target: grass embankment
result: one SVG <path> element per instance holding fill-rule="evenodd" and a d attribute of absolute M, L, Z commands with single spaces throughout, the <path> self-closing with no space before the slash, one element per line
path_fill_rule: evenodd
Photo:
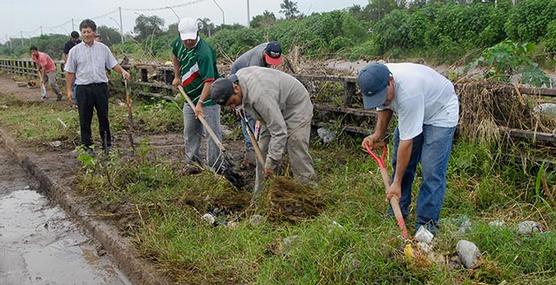
<path fill-rule="evenodd" d="M 194 176 L 181 176 L 174 159 L 153 155 L 146 143 L 138 148 L 136 157 L 123 157 L 116 153 L 107 160 L 84 159 L 84 168 L 79 172 L 78 191 L 89 197 L 92 204 L 119 219 L 121 227 L 136 244 L 141 253 L 178 281 L 193 284 L 259 283 L 264 284 L 310 284 L 379 283 L 383 284 L 420 283 L 452 284 L 491 283 L 553 284 L 556 280 L 556 235 L 552 232 L 523 236 L 516 234 L 515 225 L 522 220 L 535 220 L 552 230 L 556 225 L 555 201 L 548 198 L 555 191 L 556 172 L 551 168 L 539 173 L 539 167 L 502 160 L 504 150 L 459 140 L 455 145 L 448 172 L 448 189 L 443 209 L 441 233 L 436 237 L 435 251 L 449 257 L 454 253 L 456 240 L 465 239 L 475 242 L 483 254 L 482 265 L 473 270 L 436 264 L 420 267 L 405 262 L 400 251 L 403 243 L 398 237 L 399 232 L 394 222 L 387 218 L 382 182 L 374 164 L 359 148 L 357 142 L 347 138 L 325 147 L 315 139 L 312 143 L 312 153 L 316 170 L 319 175 L 319 185 L 314 191 L 324 204 L 319 215 L 294 223 L 268 220 L 257 226 L 248 222 L 252 214 L 268 215 L 264 208 L 249 207 L 250 194 L 235 191 L 225 181 L 207 172 Z M 38 142 L 75 136 L 77 124 L 69 136 L 56 120 L 61 115 L 63 120 L 75 119 L 75 113 L 66 114 L 68 109 L 48 104 L 17 104 L 1 99 L 9 108 L 0 112 L 0 124 L 13 130 L 22 141 Z M 116 133 L 125 127 L 125 107 L 112 106 L 113 127 Z M 145 122 L 153 122 L 168 110 L 164 107 L 159 111 L 141 114 L 142 105 L 137 101 L 137 118 L 144 116 Z M 216 213 L 218 226 L 209 226 L 200 217 L 207 212 Z M 472 227 L 466 232 L 459 232 L 460 224 L 468 218 Z M 507 226 L 499 227 L 488 226 L 489 221 L 503 220 Z M 167 117 L 166 123 L 181 121 L 179 114 Z M 413 207 L 407 224 L 412 225 L 415 213 Z"/>
<path fill-rule="evenodd" d="M 15 96 L 6 95 L 0 97 L 0 105 L 3 106 L 0 112 L 0 121 L 3 127 L 8 129 L 14 136 L 24 142 L 34 145 L 39 145 L 58 140 L 75 146 L 80 143 L 79 128 L 79 119 L 77 110 L 71 108 L 67 102 L 57 102 L 52 99 L 46 102 L 24 102 L 17 100 Z M 139 134 L 159 134 L 171 132 L 182 132 L 183 124 L 181 112 L 169 102 L 149 100 L 133 102 L 134 130 Z M 116 136 L 125 134 L 127 126 L 127 106 L 120 99 L 111 97 L 109 107 L 111 133 Z M 93 115 L 92 128 L 93 141 L 99 142 L 97 117 Z"/>

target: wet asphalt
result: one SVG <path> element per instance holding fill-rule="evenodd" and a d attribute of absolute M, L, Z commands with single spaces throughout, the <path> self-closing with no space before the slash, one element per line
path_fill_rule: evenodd
<path fill-rule="evenodd" d="M 107 254 L 98 243 L 90 239 L 87 235 L 60 207 L 50 203 L 44 195 L 36 191 L 38 186 L 15 161 L 14 162 L 0 143 L 0 284 L 4 285 L 49 284 L 106 284 L 115 285 L 132 283 L 116 267 Z"/>

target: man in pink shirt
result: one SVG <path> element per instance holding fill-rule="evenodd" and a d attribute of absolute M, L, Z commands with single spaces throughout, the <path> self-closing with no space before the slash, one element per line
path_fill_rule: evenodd
<path fill-rule="evenodd" d="M 30 50 L 31 52 L 32 59 L 36 64 L 39 72 L 41 76 L 41 85 L 48 83 L 57 95 L 57 101 L 60 101 L 62 98 L 62 94 L 59 88 L 56 83 L 56 66 L 54 62 L 49 55 L 43 52 L 39 52 L 36 46 L 31 46 Z M 41 99 L 45 100 L 47 97 L 46 93 L 41 94 Z"/>

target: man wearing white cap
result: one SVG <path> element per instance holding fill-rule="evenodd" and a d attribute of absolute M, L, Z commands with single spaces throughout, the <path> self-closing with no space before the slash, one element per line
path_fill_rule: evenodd
<path fill-rule="evenodd" d="M 190 99 L 197 106 L 192 110 L 188 104 L 184 104 L 183 109 L 185 149 L 187 166 L 184 172 L 192 174 L 200 171 L 192 163 L 197 162 L 201 163 L 200 153 L 200 145 L 204 130 L 202 125 L 196 117 L 203 116 L 219 139 L 221 139 L 220 114 L 220 106 L 212 101 L 209 97 L 212 82 L 219 77 L 216 64 L 216 56 L 213 48 L 198 35 L 198 22 L 191 18 L 184 18 L 178 23 L 179 36 L 172 44 L 174 75 L 173 86 L 181 85 Z M 207 140 L 207 147 L 206 162 L 209 167 L 214 167 L 218 164 L 219 150 L 216 144 L 211 140 Z"/>

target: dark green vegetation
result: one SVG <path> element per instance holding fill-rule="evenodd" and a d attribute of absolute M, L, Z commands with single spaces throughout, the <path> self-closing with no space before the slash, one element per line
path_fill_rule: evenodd
<path fill-rule="evenodd" d="M 203 25 L 202 32 L 216 48 L 218 53 L 225 58 L 233 58 L 262 41 L 279 40 L 287 53 L 297 46 L 303 55 L 313 58 L 340 57 L 349 59 L 372 58 L 385 58 L 402 59 L 419 57 L 436 62 L 454 62 L 465 56 L 473 58 L 483 49 L 508 39 L 518 43 L 532 43 L 535 61 L 552 65 L 551 59 L 556 51 L 556 2 L 544 0 L 523 0 L 513 7 L 510 0 L 500 0 L 495 7 L 494 1 L 475 1 L 471 4 L 459 4 L 463 1 L 439 1 L 417 1 L 407 7 L 404 3 L 397 7 L 395 0 L 373 0 L 365 7 L 354 6 L 347 9 L 309 15 L 300 15 L 294 1 L 285 1 L 282 5 L 282 11 L 287 17 L 281 20 L 268 11 L 253 18 L 250 29 L 237 25 L 214 26 L 208 19 L 202 19 Z M 145 60 L 156 59 L 164 61 L 170 60 L 169 44 L 177 34 L 175 23 L 170 25 L 167 30 L 162 29 L 164 22 L 160 17 L 140 15 L 136 20 L 135 30 L 138 35 L 134 40 L 127 35 L 127 42 L 120 45 L 114 30 L 100 31 L 105 34 L 116 53 L 130 55 L 137 59 Z M 34 44 L 58 58 L 65 36 L 47 35 L 26 40 L 22 48 L 20 38 L 0 46 L 0 55 L 18 57 L 26 53 L 29 45 Z"/>

